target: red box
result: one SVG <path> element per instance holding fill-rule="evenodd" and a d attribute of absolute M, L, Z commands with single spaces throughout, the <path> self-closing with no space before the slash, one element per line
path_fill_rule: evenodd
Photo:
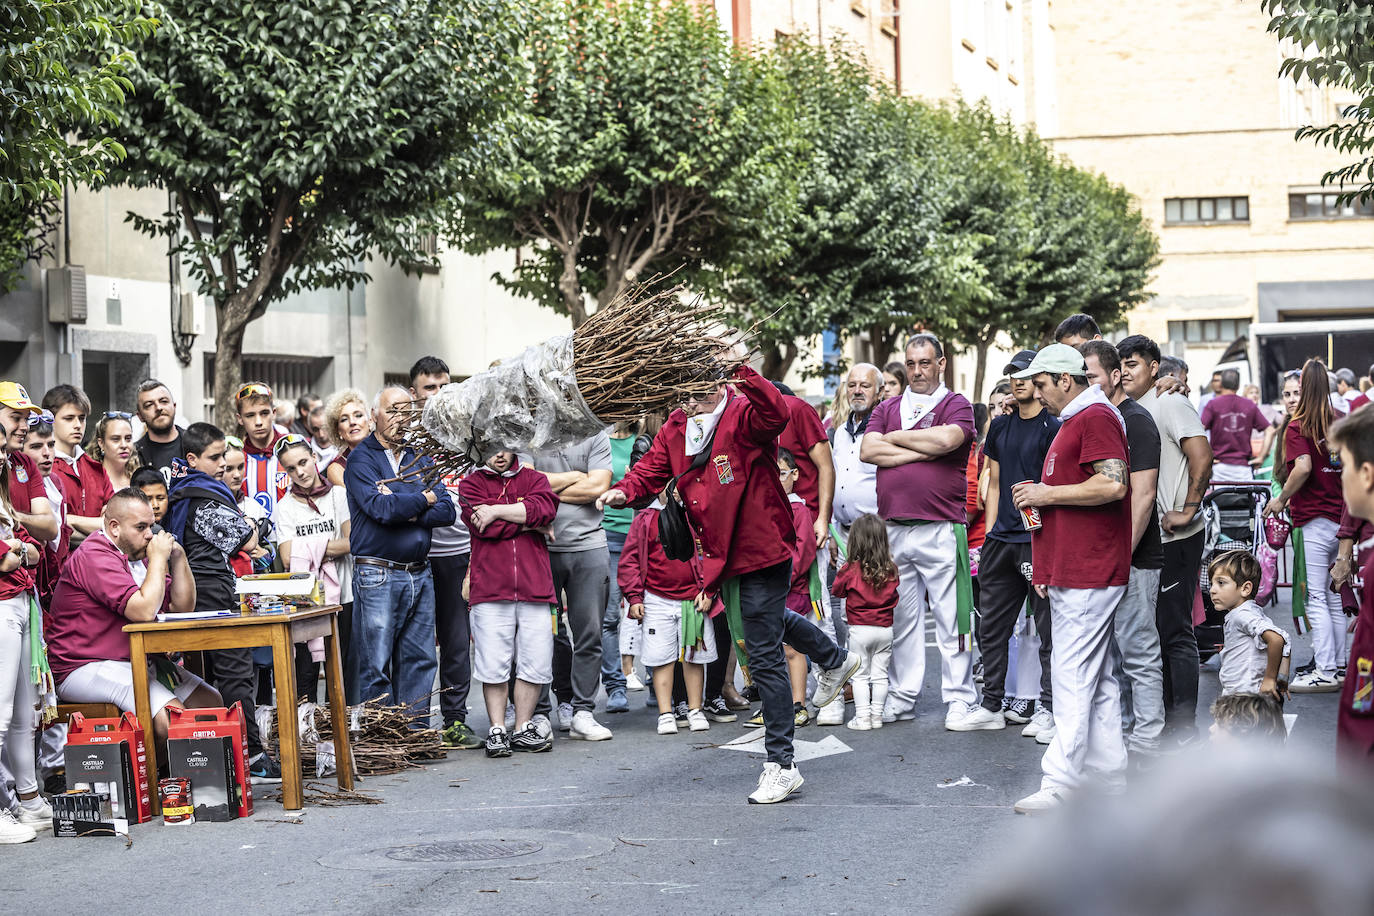
<path fill-rule="evenodd" d="M 146 751 L 143 739 L 143 732 L 134 713 L 125 711 L 120 718 L 88 719 L 78 712 L 71 716 L 68 728 L 67 746 L 69 750 L 82 747 L 114 747 L 122 743 L 127 745 L 132 784 L 126 788 L 126 798 L 137 800 L 135 805 L 124 807 L 117 815 L 125 818 L 131 823 L 146 823 L 151 817 L 151 793 L 148 779 Z M 69 768 L 69 783 L 77 782 Z"/>
<path fill-rule="evenodd" d="M 168 707 L 169 718 L 168 739 L 230 738 L 233 743 L 235 779 L 238 791 L 238 817 L 247 817 L 253 815 L 253 800 L 246 739 L 246 723 L 239 702 L 229 709 L 219 708 L 181 709 Z"/>

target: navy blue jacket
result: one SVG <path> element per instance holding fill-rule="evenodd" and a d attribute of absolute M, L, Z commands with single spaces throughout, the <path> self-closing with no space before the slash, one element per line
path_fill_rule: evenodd
<path fill-rule="evenodd" d="M 350 551 L 353 556 L 380 558 L 402 563 L 411 563 L 427 559 L 431 543 L 431 529 L 454 524 L 457 512 L 446 488 L 440 484 L 430 488 L 437 499 L 431 507 L 424 496 L 426 488 L 419 479 L 387 483 L 388 493 L 379 492 L 378 481 L 396 477 L 384 446 L 373 433 L 349 454 L 344 477 L 351 520 Z M 401 454 L 400 465 L 403 469 L 417 457 L 408 447 Z"/>

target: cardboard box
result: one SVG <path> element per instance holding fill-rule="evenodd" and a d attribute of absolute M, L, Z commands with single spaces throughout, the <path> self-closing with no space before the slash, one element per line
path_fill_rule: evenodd
<path fill-rule="evenodd" d="M 126 712 L 118 719 L 87 719 L 79 713 L 73 715 L 69 724 L 67 745 L 64 754 L 68 790 L 85 789 L 108 793 L 114 817 L 133 823 L 147 822 L 151 817 L 151 794 L 148 782 L 146 750 L 143 741 L 143 732 L 134 714 Z"/>
<path fill-rule="evenodd" d="M 86 790 L 77 790 L 57 795 L 52 798 L 54 836 L 62 838 L 124 835 L 128 834 L 128 820 L 114 817 L 109 793 Z"/>
<path fill-rule="evenodd" d="M 236 703 L 232 708 L 169 709 L 169 739 L 228 738 L 234 743 L 234 775 L 238 812 L 236 816 L 247 817 L 253 815 L 253 800 L 247 748 L 246 721 L 240 704 Z M 193 784 L 193 795 L 200 801 Z M 175 772 L 170 775 L 187 775 Z"/>
<path fill-rule="evenodd" d="M 196 821 L 228 821 L 239 817 L 238 793 L 235 781 L 234 748 L 232 739 L 228 737 L 200 737 L 168 740 L 169 770 L 171 775 L 188 779 L 191 783 Z"/>

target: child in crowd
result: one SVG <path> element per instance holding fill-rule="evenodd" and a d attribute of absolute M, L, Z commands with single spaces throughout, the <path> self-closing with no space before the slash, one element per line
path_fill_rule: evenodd
<path fill-rule="evenodd" d="M 792 548 L 792 582 L 786 602 L 787 609 L 803 616 L 820 613 L 818 599 L 823 595 L 816 566 L 817 552 L 814 531 L 814 517 L 802 498 L 794 492 L 800 474 L 796 458 L 788 449 L 779 447 L 777 461 L 780 481 L 792 508 L 795 538 Z M 794 702 L 794 722 L 797 727 L 808 725 L 813 721 L 806 705 L 808 662 L 807 656 L 784 643 L 785 653 Z M 752 721 L 750 725 L 762 725 L 762 710 Z"/>
<path fill-rule="evenodd" d="M 621 555 L 617 578 L 621 593 L 629 605 L 628 618 L 642 624 L 641 660 L 652 670 L 653 695 L 659 709 L 658 735 L 673 735 L 679 731 L 672 701 L 675 663 L 681 660 L 687 695 L 687 724 L 692 732 L 710 729 L 703 707 L 705 665 L 717 659 L 713 626 L 702 610 L 700 578 L 691 561 L 669 560 L 658 537 L 659 514 L 664 504 L 662 494 L 658 502 L 634 515 Z"/>
<path fill-rule="evenodd" d="M 272 528 L 268 509 L 264 508 L 263 503 L 246 492 L 247 459 L 246 444 L 236 436 L 226 435 L 225 467 L 223 481 L 233 495 L 244 518 L 256 529 L 257 539 L 253 547 L 235 558 L 235 570 L 238 575 L 268 572 L 273 564 Z M 270 653 L 260 665 L 270 666 Z"/>
<path fill-rule="evenodd" d="M 1361 570 L 1359 584 L 1359 609 L 1348 662 L 1346 679 L 1342 687 L 1337 720 L 1337 748 L 1351 758 L 1367 764 L 1374 755 L 1374 554 Z M 1374 409 L 1365 404 L 1331 427 L 1328 436 L 1328 446 L 1339 456 L 1343 497 L 1351 517 L 1374 521 Z M 1368 541 L 1356 548 L 1374 546 Z"/>
<path fill-rule="evenodd" d="M 459 483 L 460 514 L 472 537 L 469 576 L 470 619 L 473 644 L 472 673 L 481 684 L 491 727 L 484 745 L 487 757 L 508 757 L 513 750 L 542 753 L 552 748 L 552 736 L 532 721 L 542 686 L 552 682 L 555 595 L 545 533 L 557 514 L 558 500 L 543 474 L 520 465 L 513 451 L 503 450 L 490 455 L 484 464 Z M 504 723 L 512 661 L 515 665 L 514 702 L 517 728 L 514 737 L 507 732 Z"/>
<path fill-rule="evenodd" d="M 142 467 L 131 476 L 131 486 L 137 488 L 147 496 L 154 515 L 154 522 L 160 526 L 167 509 L 168 495 L 168 487 L 160 471 L 151 467 Z"/>
<path fill-rule="evenodd" d="M 832 585 L 832 594 L 844 599 L 849 627 L 849 646 L 861 656 L 861 667 L 852 680 L 855 714 L 846 726 L 857 731 L 882 728 L 882 712 L 888 690 L 888 669 L 892 654 L 893 613 L 897 600 L 898 574 L 890 553 L 885 525 L 878 516 L 870 513 L 860 516 L 852 526 L 847 547 L 848 559 L 838 572 Z"/>
<path fill-rule="evenodd" d="M 1239 739 L 1257 739 L 1284 742 L 1287 733 L 1280 701 L 1267 694 L 1246 693 L 1224 694 L 1213 702 L 1210 709 L 1215 721 L 1210 730 L 1212 741 L 1229 741 Z"/>
<path fill-rule="evenodd" d="M 1233 550 L 1219 556 L 1209 564 L 1210 595 L 1214 606 L 1225 615 L 1223 648 L 1220 653 L 1220 678 L 1223 695 L 1244 694 L 1262 694 L 1281 704 L 1287 685 L 1286 659 L 1289 655 L 1289 639 L 1258 606 L 1253 599 L 1262 575 L 1259 563 L 1254 556 L 1244 550 Z"/>

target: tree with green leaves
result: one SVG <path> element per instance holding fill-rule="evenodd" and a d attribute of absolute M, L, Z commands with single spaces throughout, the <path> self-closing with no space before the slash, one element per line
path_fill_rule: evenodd
<path fill-rule="evenodd" d="M 52 201 L 61 195 L 64 185 L 98 180 L 109 165 L 125 153 L 117 141 L 93 131 L 80 140 L 71 131 L 83 125 L 97 129 L 112 122 L 131 85 L 125 74 L 133 59 L 126 45 L 152 32 L 155 21 L 137 14 L 136 4 L 123 0 L 30 0 L 0 6 L 0 294 L 14 287 L 23 260 L 41 253 L 43 230 L 52 217 Z"/>
<path fill-rule="evenodd" d="M 525 255 L 510 275 L 495 278 L 509 289 L 569 316 L 578 327 L 594 309 L 607 306 L 631 283 L 674 271 L 674 282 L 692 282 L 729 260 L 753 258 L 767 237 L 761 228 L 782 218 L 795 200 L 790 186 L 795 130 L 786 115 L 783 90 L 774 72 L 731 44 L 711 9 L 684 0 L 656 3 L 604 0 L 533 0 L 534 13 L 505 142 L 478 168 L 455 203 L 451 234 L 470 252 L 519 247 Z M 737 244 L 721 245 L 727 233 Z"/>
<path fill-rule="evenodd" d="M 1369 3 L 1346 0 L 1262 0 L 1262 9 L 1272 17 L 1267 30 L 1300 49 L 1300 56 L 1284 59 L 1278 72 L 1297 81 L 1307 80 L 1316 86 L 1347 90 L 1357 100 L 1338 123 L 1304 126 L 1296 132 L 1296 139 L 1308 139 L 1356 159 L 1323 175 L 1323 183 L 1341 187 L 1343 203 L 1357 198 L 1362 204 L 1374 199 L 1374 8 Z"/>
<path fill-rule="evenodd" d="M 128 158 L 109 172 L 107 182 L 168 189 L 175 207 L 159 217 L 129 214 L 140 231 L 170 235 L 202 292 L 214 303 L 218 326 L 214 378 L 216 417 L 233 417 L 233 396 L 241 381 L 245 329 L 274 303 L 294 291 L 351 285 L 368 279 L 362 265 L 373 252 L 393 262 L 424 262 L 421 233 L 433 225 L 489 147 L 491 129 L 519 38 L 518 6 L 502 0 L 284 0 L 274 3 L 223 4 L 206 0 L 164 0 L 158 8 L 161 28 L 137 49 L 132 90 L 110 135 L 128 150 Z"/>
<path fill-rule="evenodd" d="M 936 113 L 922 102 L 899 97 L 873 72 L 859 54 L 838 42 L 823 47 L 804 37 L 783 40 L 763 62 L 779 69 L 804 147 L 796 178 L 797 204 L 788 219 L 765 227 L 777 240 L 777 254 L 761 261 L 733 260 L 723 284 L 725 298 L 741 316 L 739 324 L 759 327 L 755 340 L 763 355 L 762 374 L 779 379 L 795 363 L 803 343 L 827 330 L 866 332 L 881 361 L 916 318 L 945 308 L 973 262 L 941 238 L 941 223 L 955 177 L 940 151 Z M 804 365 L 807 375 L 831 371 L 815 353 Z"/>

